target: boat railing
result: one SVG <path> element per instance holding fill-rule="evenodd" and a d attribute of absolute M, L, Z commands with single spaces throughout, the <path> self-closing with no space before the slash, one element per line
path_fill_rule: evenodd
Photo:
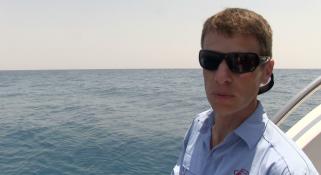
<path fill-rule="evenodd" d="M 277 125 L 279 125 L 285 121 L 292 112 L 302 103 L 317 91 L 320 89 L 321 89 L 321 76 L 320 76 L 312 82 L 301 91 L 295 96 L 281 109 L 280 109 L 272 119 L 273 122 Z"/>
<path fill-rule="evenodd" d="M 321 103 L 320 103 L 310 111 L 291 127 L 286 133 L 292 140 L 296 142 L 299 147 L 303 150 L 310 159 L 319 173 L 321 174 L 321 163 L 320 159 L 321 155 L 320 149 L 321 145 Z M 281 125 L 288 118 L 292 112 L 312 95 L 321 88 L 321 76 L 320 76 L 306 87 L 290 100 L 288 104 L 283 108 L 272 118 L 273 122 L 277 124 L 277 125 Z"/>

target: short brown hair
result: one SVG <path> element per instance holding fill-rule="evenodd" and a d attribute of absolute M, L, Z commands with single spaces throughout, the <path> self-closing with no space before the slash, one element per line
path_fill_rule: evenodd
<path fill-rule="evenodd" d="M 203 27 L 201 39 L 201 47 L 203 48 L 204 41 L 205 35 L 211 32 L 217 32 L 226 36 L 231 37 L 236 34 L 247 35 L 251 35 L 255 37 L 258 41 L 260 46 L 260 54 L 264 56 L 272 56 L 272 31 L 270 26 L 266 20 L 260 15 L 252 11 L 246 9 L 236 8 L 228 8 L 224 10 L 207 19 Z"/>

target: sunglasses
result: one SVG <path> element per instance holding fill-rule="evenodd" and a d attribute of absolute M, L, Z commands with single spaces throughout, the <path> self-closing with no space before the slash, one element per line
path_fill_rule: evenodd
<path fill-rule="evenodd" d="M 263 64 L 270 60 L 270 56 L 260 56 L 255 53 L 232 52 L 230 53 L 222 53 L 214 51 L 206 50 L 200 50 L 199 55 L 199 61 L 202 68 L 208 70 L 213 71 L 217 70 L 221 62 L 222 62 L 224 59 L 232 73 L 242 73 L 253 72 L 258 66 Z"/>

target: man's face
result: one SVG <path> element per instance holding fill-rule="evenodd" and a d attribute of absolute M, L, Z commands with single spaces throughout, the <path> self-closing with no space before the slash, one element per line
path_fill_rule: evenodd
<path fill-rule="evenodd" d="M 257 95 L 260 83 L 266 83 L 272 71 L 273 67 L 273 61 L 270 61 L 263 66 L 257 67 L 255 71 L 246 73 L 239 74 L 231 72 L 224 60 L 223 60 L 216 71 L 211 71 L 203 69 L 203 73 L 205 85 L 206 94 L 209 102 L 216 114 L 224 116 L 246 116 L 251 114 L 256 109 L 257 101 Z M 215 32 L 206 34 L 204 41 L 203 49 L 225 53 L 234 52 L 252 52 L 260 55 L 259 52 L 260 51 L 259 44 L 255 37 L 246 35 L 237 35 L 230 38 Z"/>

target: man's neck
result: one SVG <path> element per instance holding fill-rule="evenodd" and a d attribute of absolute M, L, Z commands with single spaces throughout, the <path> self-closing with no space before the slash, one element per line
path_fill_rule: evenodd
<path fill-rule="evenodd" d="M 240 126 L 256 109 L 258 102 L 256 102 L 255 108 L 252 109 L 247 112 L 241 112 L 241 111 L 236 114 L 223 115 L 221 114 L 216 114 L 214 124 L 212 128 L 211 147 L 212 148 L 219 144 L 224 140 L 226 136 Z"/>

